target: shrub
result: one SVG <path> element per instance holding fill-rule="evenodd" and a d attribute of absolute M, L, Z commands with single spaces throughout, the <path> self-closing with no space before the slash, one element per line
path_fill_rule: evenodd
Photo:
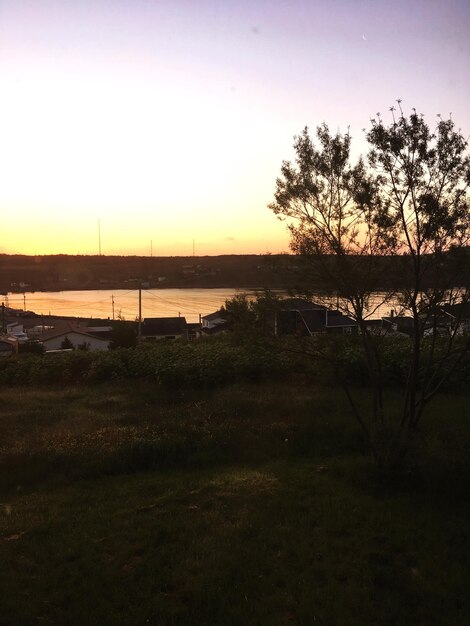
<path fill-rule="evenodd" d="M 114 351 L 98 351 L 93 354 L 93 358 L 87 372 L 85 374 L 85 380 L 95 383 L 115 380 L 126 376 L 127 370 L 126 366 L 121 357 L 121 350 L 116 350 Z"/>

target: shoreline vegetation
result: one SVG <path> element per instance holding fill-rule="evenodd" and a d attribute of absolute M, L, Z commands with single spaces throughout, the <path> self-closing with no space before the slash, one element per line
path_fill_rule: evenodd
<path fill-rule="evenodd" d="M 217 288 L 224 287 L 253 289 L 262 285 L 267 289 L 304 289 L 305 273 L 305 260 L 302 255 L 284 254 L 171 257 L 84 255 L 12 255 L 0 254 L 0 293 L 34 291 L 59 291 L 137 288 L 141 283 L 147 288 Z M 384 270 L 380 272 L 383 281 L 376 285 L 376 291 L 397 287 L 407 280 L 401 270 L 402 256 L 392 257 L 383 257 Z M 470 277 L 470 248 L 459 250 L 458 258 L 451 259 L 449 267 L 458 265 L 461 275 Z M 330 288 L 322 283 L 315 275 L 315 268 L 310 257 L 308 263 L 308 281 L 311 289 L 328 292 Z M 353 262 L 362 262 L 356 257 Z M 367 258 L 363 262 L 366 268 Z M 429 276 L 430 285 L 433 277 Z"/>

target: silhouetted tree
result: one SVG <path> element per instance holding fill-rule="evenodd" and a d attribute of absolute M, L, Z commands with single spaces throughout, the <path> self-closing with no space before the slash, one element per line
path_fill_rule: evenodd
<path fill-rule="evenodd" d="M 246 294 L 238 294 L 233 297 L 226 300 L 224 305 L 221 309 L 221 313 L 227 321 L 231 330 L 246 332 L 253 328 L 256 321 L 256 317 L 253 308 L 252 303 Z"/>
<path fill-rule="evenodd" d="M 245 294 L 238 294 L 231 298 L 226 300 L 224 305 L 221 310 L 232 330 L 246 334 L 273 334 L 273 327 L 274 313 L 279 310 L 281 299 L 275 294 L 267 290 L 262 293 L 258 293 L 255 298 L 250 298 Z"/>
<path fill-rule="evenodd" d="M 70 339 L 69 339 L 67 335 L 61 343 L 61 349 L 73 349 L 74 347 L 74 346 Z"/>
<path fill-rule="evenodd" d="M 113 322 L 112 336 L 109 348 L 113 349 L 121 347 L 128 348 L 135 347 L 137 343 L 137 339 L 136 324 L 133 322 L 127 322 L 123 319 L 119 319 L 118 321 Z"/>
<path fill-rule="evenodd" d="M 317 128 L 317 144 L 310 138 L 307 127 L 295 140 L 296 162 L 283 162 L 280 176 L 276 182 L 275 200 L 270 206 L 276 215 L 289 221 L 292 251 L 313 262 L 315 283 L 337 295 L 343 309 L 357 321 L 369 374 L 371 397 L 371 414 L 365 415 L 356 405 L 349 389 L 345 388 L 354 413 L 367 436 L 377 462 L 390 468 L 400 462 L 406 450 L 409 434 L 417 428 L 426 406 L 458 364 L 468 347 L 468 341 L 456 342 L 459 331 L 458 319 L 450 328 L 444 346 L 438 339 L 438 320 L 453 310 L 451 306 L 468 302 L 468 286 L 455 260 L 468 243 L 470 232 L 468 190 L 470 179 L 470 161 L 466 153 L 467 143 L 452 121 L 440 119 L 432 132 L 422 116 L 413 111 L 409 117 L 404 114 L 399 103 L 399 113 L 392 107 L 391 123 L 386 125 L 378 114 L 366 136 L 370 146 L 367 163 L 362 157 L 353 165 L 350 158 L 351 137 L 349 133 L 332 135 L 325 124 Z M 402 409 L 398 415 L 384 402 L 384 382 L 380 341 L 369 329 L 368 320 L 380 304 L 397 299 L 412 318 L 412 337 L 410 343 L 410 364 Z M 400 288 L 388 289 L 377 301 L 377 288 L 384 283 L 384 274 L 390 266 L 383 260 L 388 254 L 400 259 Z M 331 353 L 323 353 L 324 358 L 335 359 Z"/>

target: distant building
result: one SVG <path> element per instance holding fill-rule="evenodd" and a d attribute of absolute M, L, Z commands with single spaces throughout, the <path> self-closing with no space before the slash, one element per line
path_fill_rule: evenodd
<path fill-rule="evenodd" d="M 30 340 L 38 340 L 44 333 L 53 329 L 55 327 L 52 325 L 47 325 L 42 324 L 36 325 L 31 327 L 26 330 L 27 335 Z"/>
<path fill-rule="evenodd" d="M 272 319 L 271 324 L 273 333 L 277 335 L 284 334 L 292 334 L 302 336 L 309 336 L 320 333 L 345 333 L 349 334 L 357 331 L 357 324 L 353 319 L 337 310 L 328 308 L 322 305 L 299 298 L 288 298 L 280 301 L 278 310 L 272 313 Z"/>
<path fill-rule="evenodd" d="M 383 327 L 389 331 L 387 332 L 393 332 L 398 333 L 412 337 L 414 325 L 414 321 L 413 317 L 405 315 L 392 315 L 382 317 Z"/>
<path fill-rule="evenodd" d="M 167 339 L 188 338 L 188 326 L 185 317 L 169 317 L 165 318 L 145 318 L 141 326 L 141 338 L 147 340 L 156 340 Z"/>
<path fill-rule="evenodd" d="M 201 317 L 201 328 L 204 333 L 209 334 L 213 334 L 218 332 L 225 331 L 227 327 L 227 320 L 222 311 L 218 311 Z"/>
<path fill-rule="evenodd" d="M 470 302 L 466 301 L 445 307 L 443 310 L 443 314 L 449 319 L 451 330 L 456 332 L 459 335 L 466 335 L 470 334 Z"/>
<path fill-rule="evenodd" d="M 42 333 L 40 339 L 46 351 L 61 349 L 64 342 L 67 338 L 75 349 L 84 346 L 90 351 L 105 350 L 109 348 L 110 338 L 102 338 L 88 332 L 87 327 L 82 327 L 69 323 L 56 327 Z"/>
<path fill-rule="evenodd" d="M 23 324 L 14 322 L 7 324 L 6 329 L 8 335 L 15 338 L 20 344 L 25 343 L 28 339 L 28 335 L 24 331 Z"/>
<path fill-rule="evenodd" d="M 0 336 L 0 357 L 7 357 L 12 355 L 18 353 L 18 341 L 15 337 L 9 336 Z"/>

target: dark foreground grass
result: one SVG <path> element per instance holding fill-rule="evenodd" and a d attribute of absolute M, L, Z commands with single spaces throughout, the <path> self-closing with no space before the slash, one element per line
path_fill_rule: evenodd
<path fill-rule="evenodd" d="M 356 428 L 336 392 L 292 386 L 259 385 L 228 388 L 217 393 L 166 397 L 149 386 L 123 388 L 114 386 L 93 389 L 4 393 L 0 431 L 2 444 L 0 510 L 0 624 L 69 624 L 248 625 L 255 624 L 394 625 L 462 625 L 470 623 L 470 539 L 468 486 L 469 416 L 465 398 L 442 398 L 436 403 L 424 441 L 408 474 L 392 485 L 376 480 Z"/>

